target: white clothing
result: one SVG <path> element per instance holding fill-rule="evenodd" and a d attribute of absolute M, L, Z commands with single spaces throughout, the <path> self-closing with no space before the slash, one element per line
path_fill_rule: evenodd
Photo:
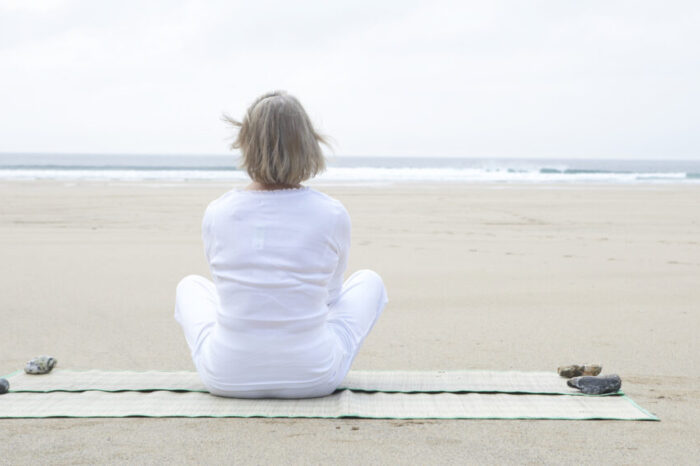
<path fill-rule="evenodd" d="M 265 191 L 233 190 L 211 203 L 205 212 L 202 229 L 205 252 L 214 282 L 195 276 L 185 277 L 177 287 L 175 318 L 182 325 L 198 373 L 211 392 L 218 395 L 242 397 L 309 397 L 326 395 L 334 391 L 345 376 L 359 348 L 387 303 L 386 291 L 380 276 L 369 270 L 358 271 L 343 283 L 350 245 L 350 218 L 340 202 L 307 186 L 296 189 Z"/>

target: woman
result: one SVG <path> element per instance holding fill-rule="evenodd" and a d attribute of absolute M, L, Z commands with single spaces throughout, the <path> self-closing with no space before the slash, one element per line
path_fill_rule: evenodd
<path fill-rule="evenodd" d="M 323 170 L 325 165 L 319 142 L 326 142 L 316 132 L 299 101 L 284 92 L 273 92 L 260 97 L 250 106 L 241 124 L 225 116 L 226 121 L 241 129 L 232 147 L 242 151 L 242 166 L 253 180 L 246 188 L 232 190 L 210 204 L 203 217 L 202 235 L 206 256 L 214 282 L 199 276 L 188 276 L 179 283 L 176 294 L 175 318 L 182 325 L 198 374 L 211 393 L 222 396 L 253 398 L 304 398 L 328 395 L 338 387 L 347 373 L 362 343 L 387 303 L 386 291 L 380 276 L 370 270 L 358 270 L 343 283 L 350 245 L 350 217 L 340 202 L 301 183 Z"/>

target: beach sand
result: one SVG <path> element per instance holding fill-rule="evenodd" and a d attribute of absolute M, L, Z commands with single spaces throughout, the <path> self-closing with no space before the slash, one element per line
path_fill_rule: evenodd
<path fill-rule="evenodd" d="M 619 373 L 628 396 L 661 418 L 661 422 L 561 421 L 218 419 L 82 419 L 0 420 L 0 463 L 218 462 L 265 463 L 651 463 L 696 464 L 700 455 L 700 356 L 700 186 L 658 185 L 531 185 L 401 184 L 381 186 L 327 186 L 310 184 L 344 202 L 353 220 L 353 244 L 348 272 L 371 267 L 383 276 L 391 301 L 354 363 L 354 369 L 435 369 L 555 370 L 560 364 L 602 362 L 605 373 Z M 167 186 L 150 183 L 0 182 L 0 299 L 0 373 L 13 372 L 34 356 L 47 353 L 58 358 L 61 369 L 193 369 L 182 333 L 172 316 L 176 282 L 189 273 L 208 275 L 200 239 L 201 214 L 209 201 L 230 189 L 224 184 L 176 183 Z"/>

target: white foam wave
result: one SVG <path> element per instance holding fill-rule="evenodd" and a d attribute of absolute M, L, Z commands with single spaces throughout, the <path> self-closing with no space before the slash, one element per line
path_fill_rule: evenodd
<path fill-rule="evenodd" d="M 327 171 L 317 177 L 315 181 L 328 183 L 341 182 L 357 183 L 410 182 L 532 183 L 700 183 L 699 178 L 687 178 L 685 173 L 626 173 L 604 172 L 580 173 L 549 172 L 543 173 L 539 170 L 521 170 L 470 168 L 412 168 L 406 167 L 388 168 L 366 167 L 329 167 Z M 91 169 L 23 169 L 0 169 L 0 179 L 13 180 L 52 180 L 163 181 L 211 180 L 216 181 L 243 181 L 248 179 L 244 172 L 232 170 L 187 170 Z"/>

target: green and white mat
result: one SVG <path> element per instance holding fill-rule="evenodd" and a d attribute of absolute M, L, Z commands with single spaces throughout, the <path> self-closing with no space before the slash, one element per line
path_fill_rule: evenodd
<path fill-rule="evenodd" d="M 221 398 L 208 394 L 195 372 L 131 371 L 83 371 L 55 370 L 47 375 L 27 375 L 20 371 L 6 376 L 11 385 L 10 393 L 0 396 L 0 418 L 93 417 L 269 417 L 340 418 L 345 417 L 415 419 L 562 419 L 659 420 L 655 416 L 637 405 L 621 392 L 606 396 L 587 396 L 567 386 L 564 378 L 550 372 L 485 371 L 351 371 L 338 391 L 324 398 L 294 400 Z"/>

